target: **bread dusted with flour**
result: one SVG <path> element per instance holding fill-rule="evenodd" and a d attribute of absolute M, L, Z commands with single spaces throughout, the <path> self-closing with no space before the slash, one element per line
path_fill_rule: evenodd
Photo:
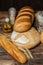
<path fill-rule="evenodd" d="M 14 30 L 18 32 L 24 32 L 31 28 L 34 18 L 34 10 L 31 8 L 27 6 L 22 8 L 21 7 L 20 11 L 19 11 L 17 16 L 16 19 L 14 26 Z"/>
<path fill-rule="evenodd" d="M 27 48 L 30 48 L 28 49 L 35 47 L 38 43 L 39 45 L 40 39 L 40 35 L 37 30 L 33 27 L 31 29 L 26 32 L 20 33 L 13 31 L 12 36 L 11 34 L 11 39 L 14 44 L 15 41 L 15 45 L 16 45 L 20 47 Z"/>

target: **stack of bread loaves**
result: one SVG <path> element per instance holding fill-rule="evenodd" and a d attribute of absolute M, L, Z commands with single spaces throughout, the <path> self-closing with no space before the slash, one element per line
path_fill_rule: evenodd
<path fill-rule="evenodd" d="M 19 11 L 17 16 L 16 19 L 14 26 L 14 31 L 12 32 L 11 39 L 13 42 L 14 43 L 15 41 L 15 45 L 16 45 L 23 48 L 30 48 L 28 49 L 32 48 L 38 44 L 39 44 L 40 40 L 40 37 L 38 36 L 40 36 L 37 30 L 33 27 L 32 28 L 32 24 L 34 20 L 34 11 L 31 7 L 27 6 L 24 7 L 19 10 L 21 11 Z"/>
<path fill-rule="evenodd" d="M 14 31 L 12 32 L 11 39 L 6 38 L 6 36 L 4 36 L 4 34 L 0 34 L 0 44 L 2 48 L 4 48 L 15 60 L 17 60 L 18 62 L 20 62 L 20 63 L 25 63 L 28 60 L 28 58 L 32 58 L 33 59 L 33 56 L 31 54 L 29 50 L 29 49 L 34 47 L 40 43 L 40 35 L 39 32 L 34 27 L 32 27 L 32 24 L 34 20 L 34 10 L 31 7 L 28 6 L 21 8 L 21 10 L 18 13 L 17 17 L 17 16 L 14 24 Z M 41 33 L 41 41 L 43 43 L 42 39 L 43 40 L 43 37 L 42 36 L 43 36 L 43 32 Z M 20 50 L 22 50 L 21 52 Z M 4 63 L 3 65 L 5 65 Z M 5 40 L 7 40 L 5 41 Z M 11 42 L 11 41 L 13 41 Z M 12 43 L 13 42 L 13 43 Z M 19 49 L 18 49 L 19 48 Z M 21 48 L 21 49 L 20 48 Z M 20 49 L 20 50 L 19 49 Z M 23 51 L 23 52 L 22 51 Z M 13 64 L 12 64 L 13 65 Z"/>
<path fill-rule="evenodd" d="M 27 6 L 24 7 L 19 10 L 21 11 L 19 11 L 17 16 L 16 19 L 14 26 L 14 30 L 18 32 L 24 32 L 31 28 L 34 18 L 34 11 L 31 7 Z"/>

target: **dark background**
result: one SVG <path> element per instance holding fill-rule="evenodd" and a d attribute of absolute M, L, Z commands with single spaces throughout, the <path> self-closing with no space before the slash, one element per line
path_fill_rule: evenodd
<path fill-rule="evenodd" d="M 26 5 L 28 5 L 32 7 L 34 7 L 32 8 L 36 11 L 37 10 L 43 10 L 43 0 L 0 0 L 0 10 L 5 11 L 3 10 L 7 10 L 11 7 L 15 7 L 17 10 L 17 11 L 22 7 Z"/>

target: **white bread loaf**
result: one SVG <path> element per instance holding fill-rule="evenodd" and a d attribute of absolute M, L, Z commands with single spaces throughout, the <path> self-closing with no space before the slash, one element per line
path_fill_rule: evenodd
<path fill-rule="evenodd" d="M 29 31 L 21 33 L 20 33 L 13 31 L 12 36 L 11 34 L 11 39 L 14 44 L 15 41 L 15 45 L 16 45 L 20 47 L 27 48 L 30 48 L 28 49 L 35 47 L 38 43 L 39 45 L 40 39 L 40 35 L 34 27 L 32 27 Z"/>

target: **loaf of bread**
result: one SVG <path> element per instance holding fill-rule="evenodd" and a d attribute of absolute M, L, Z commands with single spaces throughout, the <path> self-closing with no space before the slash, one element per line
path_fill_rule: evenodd
<path fill-rule="evenodd" d="M 40 37 L 41 43 L 43 43 L 43 32 L 42 30 Z"/>
<path fill-rule="evenodd" d="M 22 8 L 21 7 L 20 11 L 19 11 L 14 24 L 14 30 L 18 32 L 24 32 L 31 28 L 34 18 L 34 10 L 30 7 L 27 6 Z"/>
<path fill-rule="evenodd" d="M 26 32 L 21 33 L 13 31 L 11 37 L 12 42 L 16 45 L 17 46 L 25 48 L 30 48 L 28 49 L 35 47 L 38 43 L 39 45 L 40 39 L 40 35 L 38 31 L 33 27 L 31 29 Z M 14 43 L 14 42 L 15 42 L 16 43 Z"/>
<path fill-rule="evenodd" d="M 3 48 L 15 59 L 19 62 L 21 63 L 25 63 L 27 60 L 27 58 L 24 53 L 17 48 L 12 42 L 3 35 L 1 35 L 0 38 L 0 44 L 2 47 Z"/>
<path fill-rule="evenodd" d="M 27 15 L 31 17 L 32 19 L 31 23 L 32 21 L 33 23 L 34 17 L 34 11 L 31 7 L 27 6 L 23 7 L 22 7 L 18 13 L 17 17 L 24 15 Z"/>

